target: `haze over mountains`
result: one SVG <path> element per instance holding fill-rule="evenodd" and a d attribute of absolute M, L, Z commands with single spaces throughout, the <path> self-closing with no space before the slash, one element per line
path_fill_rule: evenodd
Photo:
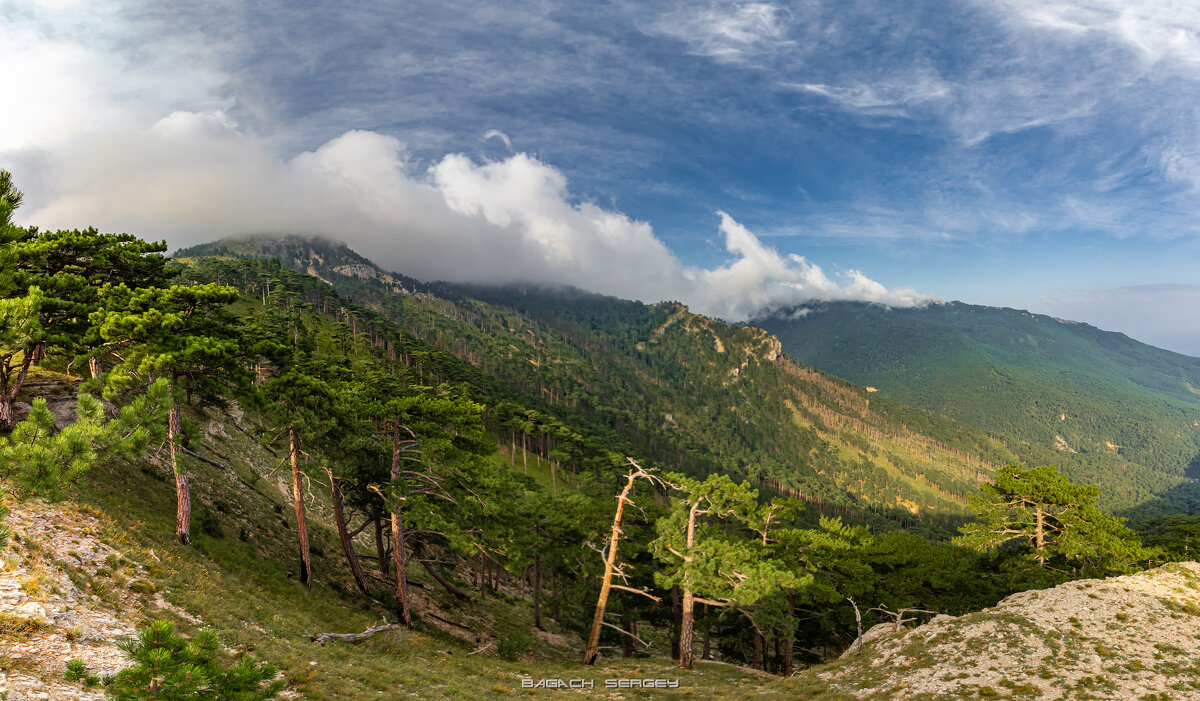
<path fill-rule="evenodd" d="M 1119 334 L 1016 310 L 938 303 L 905 309 L 855 302 L 832 302 L 790 310 L 752 322 L 778 337 L 782 350 L 801 362 L 871 389 L 846 389 L 903 425 L 916 426 L 935 441 L 953 445 L 996 465 L 1009 461 L 1059 465 L 1078 481 L 1102 484 L 1105 504 L 1138 520 L 1172 512 L 1193 513 L 1199 500 L 1188 480 L 1200 450 L 1200 360 L 1157 349 Z M 563 341 L 579 333 L 598 334 L 637 357 L 646 350 L 619 339 L 645 324 L 669 330 L 668 320 L 685 309 L 675 304 L 646 305 L 561 287 L 430 284 L 385 272 L 341 243 L 302 237 L 252 237 L 229 239 L 180 251 L 179 256 L 277 257 L 288 267 L 321 277 L 357 303 L 382 310 L 415 299 L 403 293 L 418 290 L 460 304 L 512 310 L 543 323 Z M 919 513 L 940 510 L 957 513 L 969 486 L 947 487 L 961 477 L 936 478 L 938 459 L 905 469 L 894 458 L 885 469 L 889 504 L 919 503 Z M 592 343 L 573 343 L 557 352 L 576 357 L 572 384 L 606 367 L 584 385 L 639 375 L 618 352 L 597 355 Z M 795 401 L 772 386 L 791 383 L 782 374 L 756 378 L 740 390 L 748 408 L 766 414 L 748 423 L 760 431 L 781 419 L 768 416 L 776 405 Z M 686 313 L 688 338 L 681 362 L 695 372 L 696 334 L 713 334 L 719 353 L 704 352 L 705 364 L 728 359 L 721 338 L 739 327 Z M 695 418 L 682 394 L 659 405 L 660 428 L 676 430 Z M 449 322 L 465 348 L 477 342 L 500 343 L 508 335 L 494 326 L 465 324 Z M 796 450 L 794 445 L 764 446 L 781 440 L 771 429 L 738 438 L 755 456 Z M 837 468 L 816 481 L 823 484 L 832 474 L 840 492 L 858 469 L 838 449 Z M 833 425 L 817 428 L 820 440 L 843 444 L 846 438 Z M 936 414 L 914 414 L 904 404 L 934 411 L 965 423 L 942 425 Z M 778 466 L 797 486 L 805 482 L 785 460 Z M 642 388 L 625 403 L 639 404 L 659 391 Z M 774 474 L 757 456 L 749 476 Z M 684 431 L 701 442 L 707 429 L 698 424 Z M 603 393 L 593 400 L 596 406 L 614 403 L 616 395 Z M 932 493 L 910 480 L 941 482 Z M 856 408 L 851 412 L 853 421 L 870 420 Z M 940 494 L 934 501 L 923 501 L 914 494 Z M 828 406 L 845 415 L 844 400 Z M 872 491 L 861 486 L 858 498 Z"/>

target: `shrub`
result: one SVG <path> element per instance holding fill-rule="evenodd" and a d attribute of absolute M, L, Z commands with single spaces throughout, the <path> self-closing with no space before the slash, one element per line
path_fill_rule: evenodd
<path fill-rule="evenodd" d="M 201 509 L 199 515 L 198 524 L 201 532 L 211 537 L 220 539 L 224 537 L 224 532 L 220 518 L 216 513 L 207 509 Z"/>
<path fill-rule="evenodd" d="M 206 629 L 188 640 L 174 632 L 174 623 L 170 621 L 156 621 L 143 628 L 134 636 L 121 641 L 120 646 L 134 662 L 133 666 L 118 673 L 110 682 L 110 692 L 123 701 L 148 700 L 165 701 L 237 699 L 241 701 L 256 701 L 273 698 L 286 686 L 273 665 L 259 662 L 251 657 L 244 657 L 231 666 L 225 666 L 218 658 L 221 646 L 214 632 Z"/>

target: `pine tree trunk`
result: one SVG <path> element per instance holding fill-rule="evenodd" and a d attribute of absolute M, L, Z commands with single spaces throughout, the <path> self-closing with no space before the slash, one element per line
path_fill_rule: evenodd
<path fill-rule="evenodd" d="M 1036 504 L 1036 518 L 1035 547 L 1038 554 L 1037 559 L 1039 566 L 1044 566 L 1045 559 L 1044 554 L 1044 518 L 1041 504 Z"/>
<path fill-rule="evenodd" d="M 671 608 L 673 615 L 671 637 L 671 658 L 677 661 L 680 657 L 680 635 L 682 623 L 681 595 L 679 585 L 674 585 L 671 590 L 672 604 Z"/>
<path fill-rule="evenodd" d="M 396 583 L 395 595 L 397 600 L 397 613 L 404 625 L 411 628 L 412 624 L 409 606 L 406 575 L 406 549 L 403 517 L 399 498 L 395 498 L 392 509 L 391 532 Z M 403 452 L 401 415 L 397 414 L 393 432 L 393 451 L 390 475 L 394 484 L 401 475 L 401 463 Z"/>
<path fill-rule="evenodd" d="M 15 427 L 15 418 L 13 413 L 12 402 L 9 397 L 9 393 L 0 387 L 0 433 L 4 433 L 11 432 Z"/>
<path fill-rule="evenodd" d="M 680 669 L 691 669 L 693 661 L 692 645 L 693 631 L 694 603 L 694 595 L 690 588 L 685 586 L 683 590 L 679 650 Z"/>
<path fill-rule="evenodd" d="M 787 596 L 788 623 L 785 627 L 785 638 L 783 648 L 783 663 L 782 674 L 785 676 L 791 676 L 794 671 L 794 663 L 795 615 L 795 595 L 790 593 Z"/>
<path fill-rule="evenodd" d="M 533 601 L 534 619 L 535 629 L 543 631 L 545 630 L 541 620 L 541 578 L 540 555 L 535 555 L 534 560 L 533 587 Z"/>
<path fill-rule="evenodd" d="M 347 530 L 344 517 L 342 499 L 339 482 L 330 469 L 326 469 L 331 485 L 331 497 L 333 502 L 335 521 L 341 543 L 357 585 L 362 593 L 369 596 L 370 591 L 358 557 L 355 551 Z"/>
<path fill-rule="evenodd" d="M 374 520 L 375 538 L 375 542 L 377 553 L 378 562 L 381 573 L 385 578 L 388 572 L 386 553 L 384 542 L 384 536 L 381 517 Z"/>
<path fill-rule="evenodd" d="M 627 634 L 622 637 L 622 657 L 627 658 L 633 657 L 633 652 L 632 623 L 628 613 L 622 614 L 622 628 Z"/>
<path fill-rule="evenodd" d="M 680 668 L 691 669 L 693 657 L 692 650 L 692 640 L 694 609 L 694 593 L 690 584 L 685 577 L 682 587 L 683 591 L 683 602 L 681 616 L 680 639 Z M 695 541 L 695 527 L 697 514 L 700 508 L 700 502 L 698 501 L 690 506 L 688 519 L 685 544 L 686 548 L 685 562 L 692 562 L 691 554 Z"/>
<path fill-rule="evenodd" d="M 16 378 L 9 384 L 11 378 L 6 360 L 0 375 L 0 433 L 11 432 L 15 427 L 16 422 L 12 406 L 25 380 L 29 367 L 35 356 L 41 356 L 41 344 L 39 343 L 32 349 L 26 349 Z"/>
<path fill-rule="evenodd" d="M 752 631 L 753 641 L 753 652 L 752 667 L 757 668 L 763 668 L 763 662 L 762 637 L 756 628 Z"/>
<path fill-rule="evenodd" d="M 181 431 L 181 423 L 179 410 L 172 397 L 172 404 L 168 414 L 168 442 L 172 468 L 176 484 L 177 507 L 176 540 L 183 545 L 190 545 L 190 517 L 191 513 L 190 498 L 190 488 L 187 475 L 179 466 L 177 451 L 177 437 Z"/>
<path fill-rule="evenodd" d="M 598 643 L 608 596 L 610 592 L 612 579 L 616 564 L 620 535 L 622 531 L 620 527 L 625 505 L 629 500 L 638 473 L 631 472 L 626 476 L 627 482 L 617 499 L 618 503 L 608 544 L 603 578 L 585 654 L 584 664 L 593 665 L 598 657 Z"/>
<path fill-rule="evenodd" d="M 312 577 L 309 539 L 307 529 L 301 485 L 301 476 L 299 462 L 299 443 L 294 427 L 289 426 L 289 444 L 292 473 L 292 487 L 295 515 L 300 547 L 300 582 L 306 586 L 310 586 Z"/>

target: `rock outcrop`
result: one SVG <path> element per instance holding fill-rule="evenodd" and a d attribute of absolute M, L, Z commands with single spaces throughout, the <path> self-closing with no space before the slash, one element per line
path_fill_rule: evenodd
<path fill-rule="evenodd" d="M 959 617 L 939 616 L 919 627 L 882 636 L 864 645 L 861 655 L 850 656 L 832 666 L 810 672 L 832 692 L 863 698 L 915 698 L 948 699 L 1001 697 L 1053 699 L 1098 698 L 1131 699 L 1200 699 L 1200 563 L 1172 563 L 1143 573 L 1100 580 L 1079 580 L 1044 590 L 1029 591 L 1010 596 L 992 608 Z"/>

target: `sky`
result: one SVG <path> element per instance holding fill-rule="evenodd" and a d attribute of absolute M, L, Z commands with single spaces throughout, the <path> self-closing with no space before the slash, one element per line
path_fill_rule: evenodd
<path fill-rule="evenodd" d="M 1191 0 L 995 0 L 906 3 L 844 0 L 791 2 L 437 2 L 117 2 L 0 0 L 0 165 L 26 194 L 16 222 L 50 228 L 94 227 L 166 240 L 172 248 L 247 233 L 320 234 L 343 240 L 382 266 L 422 279 L 560 282 L 643 301 L 680 300 L 702 313 L 741 321 L 809 300 L 859 299 L 906 307 L 932 298 L 1021 308 L 1089 323 L 1200 357 L 1200 5 Z"/>

